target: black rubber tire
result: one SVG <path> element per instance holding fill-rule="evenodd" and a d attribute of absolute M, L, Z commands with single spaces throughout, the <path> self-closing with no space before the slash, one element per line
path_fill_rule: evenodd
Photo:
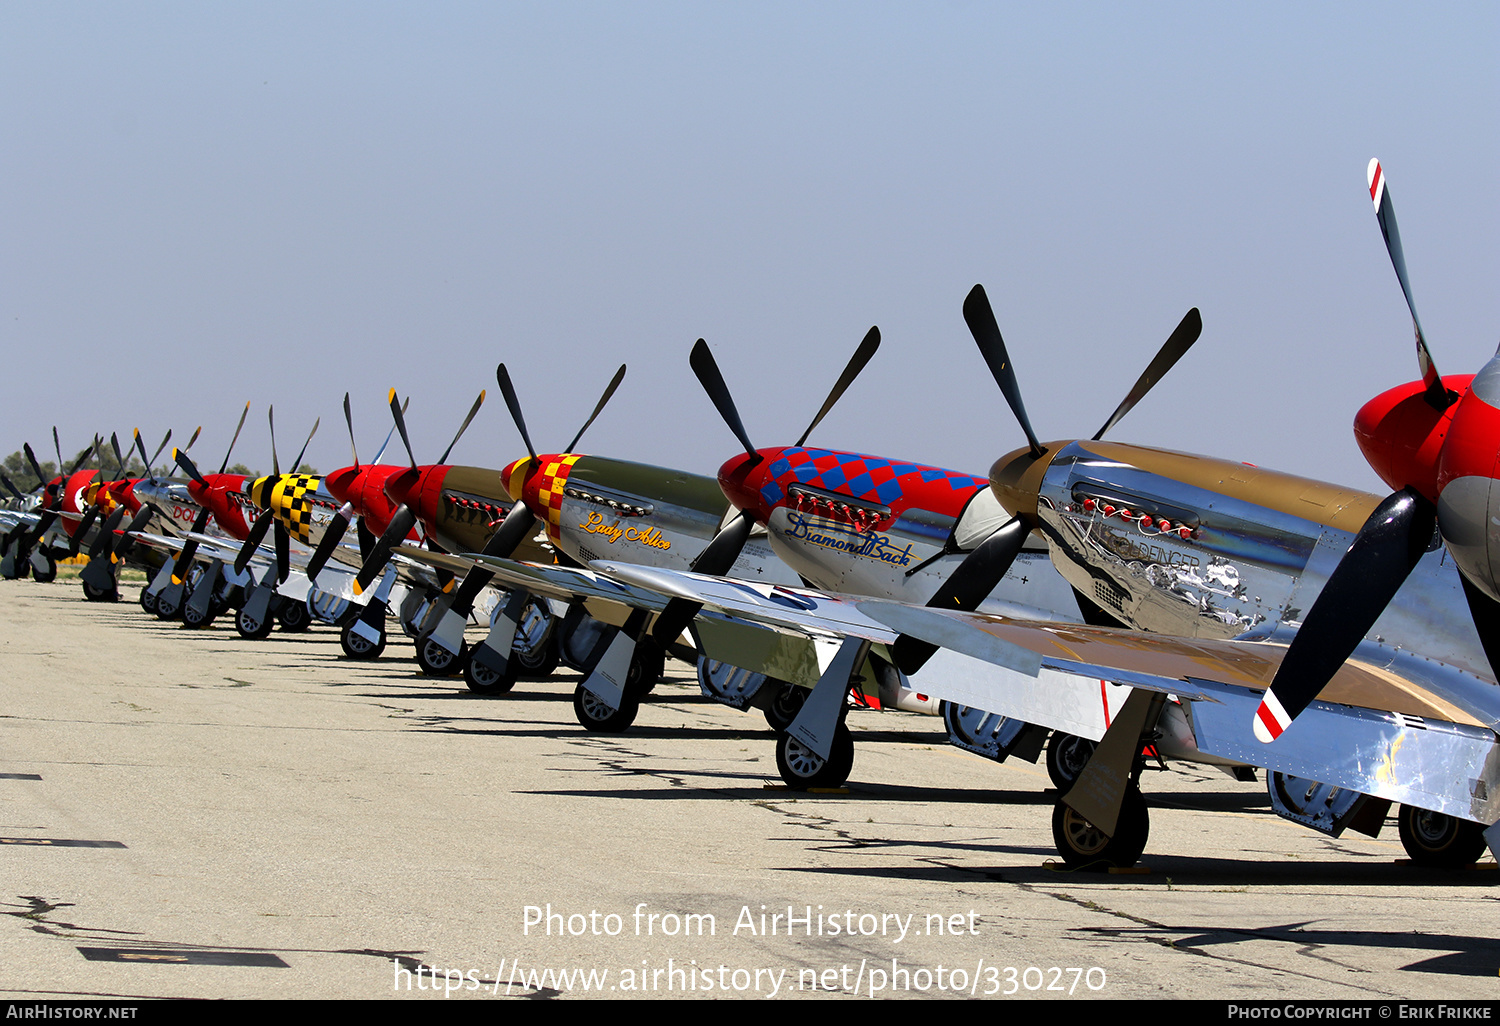
<path fill-rule="evenodd" d="M 93 602 L 116 602 L 120 599 L 118 589 L 99 590 L 85 581 L 82 585 L 86 600 Z"/>
<path fill-rule="evenodd" d="M 1055 846 L 1066 864 L 1076 870 L 1106 871 L 1110 868 L 1129 868 L 1139 860 L 1149 838 L 1149 812 L 1139 789 L 1132 782 L 1125 791 L 1114 837 L 1108 837 L 1060 800 L 1053 809 L 1052 826 Z"/>
<path fill-rule="evenodd" d="M 280 625 L 282 631 L 290 633 L 301 633 L 307 631 L 311 626 L 313 617 L 305 601 L 285 600 L 276 618 Z"/>
<path fill-rule="evenodd" d="M 458 655 L 449 653 L 429 637 L 418 638 L 415 645 L 416 659 L 424 675 L 439 678 L 451 677 L 461 673 L 469 655 L 467 641 L 462 641 Z"/>
<path fill-rule="evenodd" d="M 763 710 L 764 717 L 769 727 L 778 732 L 784 732 L 796 718 L 810 693 L 809 689 L 773 678 L 767 678 L 762 687 L 776 689 L 769 704 Z"/>
<path fill-rule="evenodd" d="M 192 629 L 204 629 L 212 626 L 217 614 L 213 602 L 210 602 L 209 608 L 200 620 L 191 603 L 185 604 L 182 610 L 182 622 L 184 627 Z"/>
<path fill-rule="evenodd" d="M 1397 817 L 1400 840 L 1414 864 L 1428 868 L 1456 869 L 1473 864 L 1485 851 L 1484 827 L 1479 824 L 1440 813 L 1401 805 Z"/>
<path fill-rule="evenodd" d="M 808 790 L 814 788 L 838 788 L 846 782 L 851 771 L 854 759 L 854 744 L 852 735 L 845 724 L 839 723 L 830 750 L 830 756 L 825 762 L 790 734 L 782 733 L 778 738 L 776 750 L 777 768 L 784 782 L 793 790 Z"/>
<path fill-rule="evenodd" d="M 44 584 L 53 582 L 57 575 L 57 561 L 51 556 L 44 553 L 47 563 L 47 569 L 39 572 L 35 567 L 30 565 L 29 558 L 26 564 L 30 571 L 33 579 L 36 583 Z"/>
<path fill-rule="evenodd" d="M 251 621 L 242 608 L 236 612 L 235 621 L 236 629 L 240 636 L 248 640 L 262 640 L 269 636 L 275 624 L 274 618 L 268 611 L 263 621 Z"/>
<path fill-rule="evenodd" d="M 507 658 L 506 669 L 503 673 L 497 673 L 471 656 L 465 662 L 463 675 L 469 690 L 477 694 L 494 696 L 506 694 L 511 691 L 518 677 L 519 661 L 514 652 Z"/>
<path fill-rule="evenodd" d="M 616 733 L 624 731 L 634 722 L 639 710 L 639 701 L 626 690 L 620 709 L 612 709 L 580 684 L 575 689 L 573 701 L 575 715 L 580 725 L 593 732 Z"/>
<path fill-rule="evenodd" d="M 138 601 L 142 609 L 149 615 L 155 616 L 157 609 L 157 596 L 150 593 L 148 587 L 143 587 L 140 592 Z"/>
<path fill-rule="evenodd" d="M 1063 793 L 1070 790 L 1097 747 L 1096 742 L 1074 735 L 1054 731 L 1049 739 L 1046 752 L 1046 770 L 1054 786 Z"/>
<path fill-rule="evenodd" d="M 627 676 L 626 691 L 638 700 L 650 694 L 661 679 L 665 665 L 665 653 L 659 646 L 647 640 L 641 640 L 635 647 Z"/>
<path fill-rule="evenodd" d="M 554 673 L 560 661 L 560 657 L 554 631 L 534 651 L 526 652 L 517 648 L 513 648 L 508 664 L 516 664 L 518 676 L 523 675 L 529 678 L 548 678 Z"/>
<path fill-rule="evenodd" d="M 165 622 L 180 620 L 181 606 L 171 604 L 163 600 L 170 586 L 158 594 L 154 615 L 160 620 Z M 179 590 L 178 595 L 182 594 Z"/>
<path fill-rule="evenodd" d="M 342 650 L 347 658 L 364 661 L 378 659 L 385 649 L 387 641 L 386 633 L 381 631 L 378 643 L 372 645 L 368 640 L 352 631 L 354 620 L 342 626 L 340 637 Z"/>

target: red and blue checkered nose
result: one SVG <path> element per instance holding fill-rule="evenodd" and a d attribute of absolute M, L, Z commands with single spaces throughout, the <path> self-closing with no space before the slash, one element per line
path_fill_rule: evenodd
<path fill-rule="evenodd" d="M 749 468 L 749 455 L 738 456 L 724 465 L 720 473 L 720 484 L 740 508 L 754 508 L 768 515 L 770 510 L 787 503 L 793 486 L 800 485 L 889 508 L 895 515 L 912 506 L 957 517 L 976 490 L 988 484 L 983 478 L 936 467 L 870 455 L 814 448 L 790 447 L 760 451 L 763 461 Z"/>

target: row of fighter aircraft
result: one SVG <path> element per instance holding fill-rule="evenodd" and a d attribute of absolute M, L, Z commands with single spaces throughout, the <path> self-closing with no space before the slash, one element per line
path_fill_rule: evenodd
<path fill-rule="evenodd" d="M 1060 790 L 1051 818 L 1055 845 L 1070 866 L 1130 866 L 1146 849 L 1150 820 L 1139 782 L 1148 758 L 1210 762 L 1243 777 L 1263 769 L 1276 813 L 1327 834 L 1381 831 L 1393 803 L 1401 842 L 1420 865 L 1463 866 L 1500 847 L 1500 692 L 1493 667 L 1500 649 L 1500 579 L 1494 562 L 1500 425 L 1500 355 L 1477 375 L 1439 376 L 1421 330 L 1382 168 L 1369 164 L 1370 199 L 1412 315 L 1421 379 L 1372 399 L 1355 418 L 1361 451 L 1394 492 L 1385 498 L 1236 463 L 1103 440 L 1200 336 L 1201 318 L 1190 310 L 1120 405 L 1091 438 L 1040 441 L 1030 427 L 1014 368 L 984 290 L 977 285 L 963 304 L 965 320 L 1027 441 L 981 476 L 807 444 L 810 435 L 880 346 L 872 328 L 806 430 L 791 446 L 755 448 L 706 343 L 699 339 L 689 362 L 742 449 L 711 478 L 574 451 L 625 375 L 622 366 L 580 431 L 559 453 L 537 454 L 505 365 L 496 378 L 528 455 L 496 470 L 445 463 L 484 400 L 483 392 L 437 463 L 418 465 L 394 389 L 388 401 L 409 464 L 360 463 L 346 396 L 353 464 L 323 477 L 278 472 L 262 478 L 203 473 L 184 450 L 173 454 L 188 478 L 105 482 L 68 473 L 51 481 L 29 519 L 3 522 L 7 577 L 35 570 L 43 538 L 60 530 L 91 555 L 83 586 L 90 599 L 118 598 L 114 570 L 125 556 L 163 553 L 140 601 L 149 612 L 200 627 L 230 610 L 246 639 L 322 621 L 338 625 L 347 657 L 380 657 L 392 608 L 426 675 L 462 674 L 472 692 L 503 696 L 521 674 L 549 674 L 560 662 L 583 673 L 573 698 L 579 722 L 593 730 L 627 730 L 670 653 L 696 661 L 703 692 L 738 709 L 759 708 L 778 731 L 777 766 L 791 786 L 836 786 L 853 768 L 850 700 L 942 713 L 951 741 L 989 759 L 1042 757 Z M 476 622 L 489 632 L 472 646 L 465 629 Z"/>

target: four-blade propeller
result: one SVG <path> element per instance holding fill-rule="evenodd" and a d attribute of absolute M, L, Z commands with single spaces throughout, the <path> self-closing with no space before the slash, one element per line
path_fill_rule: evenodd
<path fill-rule="evenodd" d="M 690 365 L 720 415 L 750 457 L 752 464 L 760 459 L 749 438 L 721 372 L 705 340 L 700 337 L 690 353 Z M 707 575 L 722 576 L 728 573 L 738 559 L 755 525 L 754 513 L 742 511 L 727 522 L 692 563 L 692 571 Z M 795 444 L 801 447 L 878 351 L 880 341 L 879 327 L 872 326 L 864 337 L 823 403 Z M 652 630 L 653 638 L 662 645 L 674 644 L 702 607 L 700 603 L 674 596 L 659 616 Z"/>
<path fill-rule="evenodd" d="M 1259 741 L 1272 743 L 1315 698 L 1367 635 L 1437 536 L 1447 543 L 1464 582 L 1464 590 L 1491 663 L 1500 655 L 1500 640 L 1482 626 L 1495 618 L 1494 569 L 1486 552 L 1456 546 L 1447 526 L 1435 537 L 1434 528 L 1445 523 L 1465 533 L 1482 532 L 1494 513 L 1472 489 L 1451 487 L 1456 480 L 1478 480 L 1486 497 L 1494 474 L 1494 395 L 1481 396 L 1468 385 L 1460 396 L 1438 374 L 1418 318 L 1389 189 L 1378 159 L 1371 160 L 1366 171 L 1369 192 L 1388 253 L 1412 317 L 1425 414 L 1407 404 L 1386 408 L 1379 396 L 1364 408 L 1356 422 L 1362 448 L 1376 470 L 1395 489 L 1367 519 L 1302 622 L 1256 712 L 1253 728 Z M 1497 356 L 1474 382 L 1500 369 Z M 1388 458 L 1393 450 L 1417 454 L 1405 460 Z M 1469 455 L 1476 449 L 1481 459 L 1470 462 Z"/>

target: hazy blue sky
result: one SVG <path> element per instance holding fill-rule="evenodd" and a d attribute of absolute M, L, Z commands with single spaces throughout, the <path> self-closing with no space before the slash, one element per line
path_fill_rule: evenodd
<path fill-rule="evenodd" d="M 883 329 L 882 353 L 812 440 L 979 472 L 1022 439 L 964 328 L 960 302 L 975 281 L 987 285 L 1041 436 L 1091 435 L 1189 306 L 1203 309 L 1199 346 L 1111 437 L 1219 455 L 1376 489 L 1348 428 L 1363 400 L 1417 375 L 1408 317 L 1364 188 L 1367 159 L 1382 158 L 1401 223 L 1416 299 L 1440 370 L 1473 373 L 1500 343 L 1500 180 L 1500 4 L 1473 4 L 387 4 L 257 3 L 9 3 L 0 8 L 0 339 L 5 357 L 0 452 L 43 442 L 55 422 L 70 450 L 94 433 L 204 429 L 199 462 L 216 466 L 245 399 L 255 404 L 235 458 L 269 467 L 265 407 L 275 404 L 284 460 L 321 415 L 309 459 L 325 470 L 349 462 L 339 403 L 351 390 L 362 455 L 369 457 L 389 426 L 385 389 L 407 393 L 418 458 L 435 459 L 480 387 L 492 394 L 453 459 L 498 467 L 523 451 L 493 381 L 497 361 L 511 367 L 539 448 L 563 446 L 620 361 L 631 371 L 583 449 L 709 473 L 737 447 L 687 369 L 687 351 L 700 335 L 713 345 L 758 446 L 793 441 L 869 325 Z"/>

